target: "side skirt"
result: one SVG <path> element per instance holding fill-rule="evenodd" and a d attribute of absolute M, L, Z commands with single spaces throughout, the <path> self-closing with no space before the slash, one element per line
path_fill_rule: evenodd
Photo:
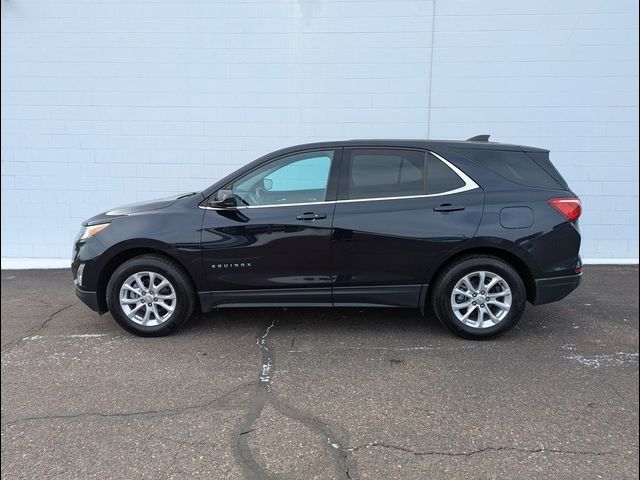
<path fill-rule="evenodd" d="M 264 289 L 229 290 L 205 292 L 199 292 L 201 307 L 203 312 L 211 311 L 215 308 L 246 307 L 295 307 L 299 306 L 326 307 L 331 307 L 331 287 L 321 288 Z"/>
<path fill-rule="evenodd" d="M 206 313 L 216 308 L 247 307 L 379 307 L 424 308 L 427 285 L 416 285 L 339 287 L 279 289 L 256 289 L 198 292 L 202 312 Z"/>
<path fill-rule="evenodd" d="M 333 306 L 375 307 L 393 307 L 416 308 L 420 306 L 420 301 L 422 285 L 396 285 L 394 286 L 361 286 L 333 287 Z"/>

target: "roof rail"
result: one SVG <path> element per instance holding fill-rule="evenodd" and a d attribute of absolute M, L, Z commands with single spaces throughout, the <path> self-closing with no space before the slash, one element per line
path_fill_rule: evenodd
<path fill-rule="evenodd" d="M 468 141 L 487 142 L 489 141 L 490 135 L 477 135 L 465 140 Z"/>

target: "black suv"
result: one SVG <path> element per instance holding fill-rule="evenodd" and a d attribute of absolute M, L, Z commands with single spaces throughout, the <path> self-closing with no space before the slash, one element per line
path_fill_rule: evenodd
<path fill-rule="evenodd" d="M 527 300 L 536 305 L 561 300 L 579 285 L 581 274 L 579 219 L 582 204 L 549 160 L 548 150 L 488 142 L 486 135 L 465 141 L 387 140 L 340 141 L 302 145 L 279 150 L 253 162 L 202 191 L 111 210 L 85 221 L 75 244 L 72 267 L 77 295 L 92 309 L 102 313 L 108 310 L 123 328 L 138 335 L 164 335 L 183 323 L 197 309 L 205 313 L 217 308 L 244 306 L 357 306 L 431 308 L 445 326 L 463 337 L 476 339 L 491 338 L 513 327 L 522 315 Z"/>

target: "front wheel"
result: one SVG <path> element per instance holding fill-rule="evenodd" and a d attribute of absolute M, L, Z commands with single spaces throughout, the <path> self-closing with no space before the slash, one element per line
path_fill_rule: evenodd
<path fill-rule="evenodd" d="M 526 291 L 523 281 L 515 269 L 507 263 L 495 257 L 483 256 L 474 256 L 462 259 L 453 265 L 437 279 L 432 292 L 432 301 L 436 315 L 441 322 L 449 329 L 460 336 L 470 339 L 488 339 L 498 336 L 515 326 L 523 314 L 526 301 Z"/>
<path fill-rule="evenodd" d="M 167 258 L 156 255 L 144 255 L 128 260 L 115 270 L 107 286 L 107 302 L 109 310 L 118 324 L 127 331 L 140 336 L 160 336 L 168 334 L 182 324 L 190 317 L 195 305 L 195 295 L 188 278 L 179 266 Z"/>

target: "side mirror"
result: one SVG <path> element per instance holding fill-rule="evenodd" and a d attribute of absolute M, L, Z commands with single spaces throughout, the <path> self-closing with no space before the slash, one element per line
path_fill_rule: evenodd
<path fill-rule="evenodd" d="M 215 193 L 209 204 L 214 207 L 218 207 L 231 208 L 237 205 L 235 196 L 232 190 L 221 189 Z"/>
<path fill-rule="evenodd" d="M 270 191 L 273 187 L 273 180 L 269 178 L 264 178 L 263 181 L 264 190 L 266 191 Z"/>

